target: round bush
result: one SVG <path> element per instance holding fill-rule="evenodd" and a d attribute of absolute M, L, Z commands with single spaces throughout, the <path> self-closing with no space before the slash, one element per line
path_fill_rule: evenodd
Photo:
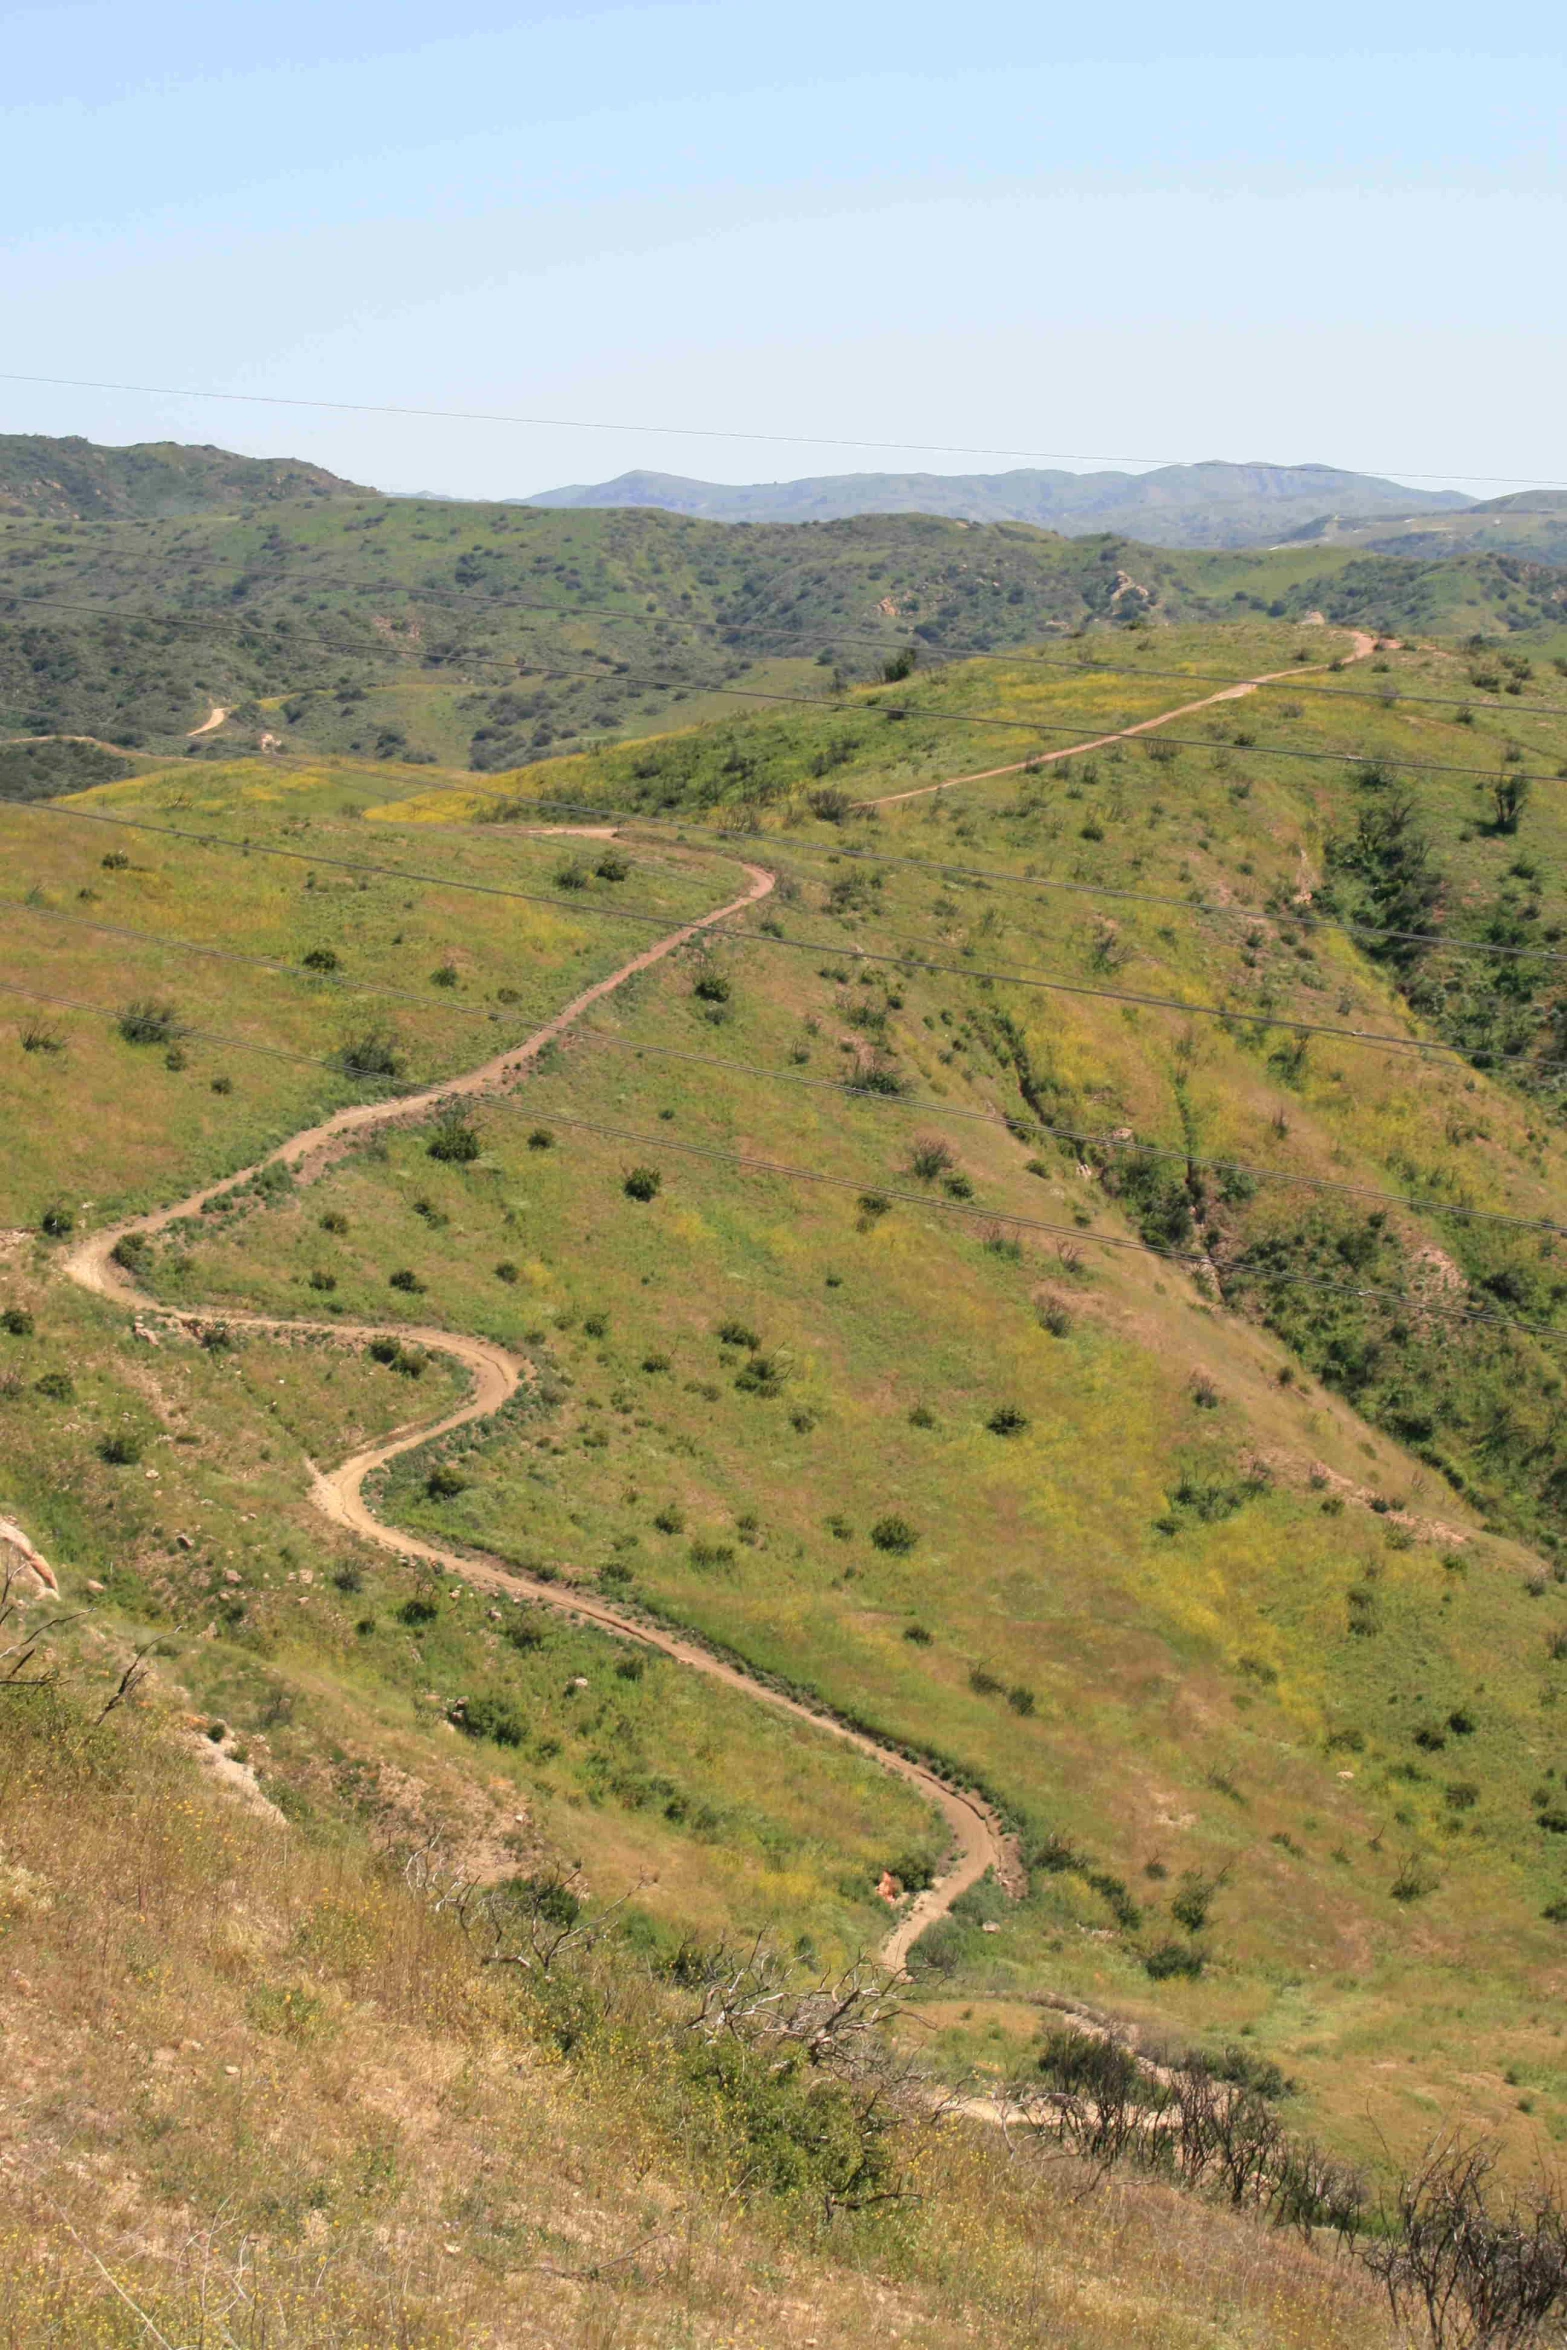
<path fill-rule="evenodd" d="M 872 1545 L 884 1552 L 895 1554 L 906 1554 L 915 1547 L 918 1537 L 916 1529 L 901 1515 L 889 1514 L 877 1520 L 869 1531 Z"/>

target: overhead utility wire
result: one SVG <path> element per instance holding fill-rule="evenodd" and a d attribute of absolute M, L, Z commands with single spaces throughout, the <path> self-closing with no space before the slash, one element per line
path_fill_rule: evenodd
<path fill-rule="evenodd" d="M 256 404 L 447 421 L 493 423 L 539 429 L 564 429 L 802 446 L 891 450 L 905 453 L 956 454 L 1087 464 L 1191 465 L 1201 460 L 1140 456 L 1115 457 L 960 444 L 775 433 L 722 428 L 528 416 L 502 412 L 457 410 L 268 394 L 228 392 L 68 378 L 3 371 L 0 381 L 235 404 Z M 1402 473 L 1405 480 L 1519 482 L 1542 488 L 1567 488 L 1567 484 L 1529 475 L 1491 476 L 1472 472 Z"/>
<path fill-rule="evenodd" d="M 710 922 L 705 937 L 730 937 L 755 945 L 809 953 L 835 955 L 970 980 L 987 979 L 1026 989 L 1176 1012 L 1188 1018 L 1210 1018 L 1228 1026 L 1284 1030 L 1294 1034 L 1327 1036 L 1368 1049 L 1451 1058 L 1474 1067 L 1478 1057 L 1486 1070 L 1525 1062 L 1539 1072 L 1567 1069 L 1567 1060 L 1542 1061 L 1527 1052 L 1496 1054 L 1411 1037 L 1397 1038 L 1320 1023 L 1307 1022 L 1257 1009 L 1230 1009 L 1084 985 L 1008 969 L 970 968 L 841 942 L 792 939 L 779 932 L 750 931 Z M 663 924 L 667 915 L 589 904 L 568 909 L 559 898 L 490 883 L 454 880 L 374 863 L 250 842 L 45 802 L 15 803 L 44 815 L 138 830 L 233 850 L 243 856 L 260 855 L 353 872 L 372 873 L 416 884 L 545 905 L 554 909 L 648 924 Z"/>
<path fill-rule="evenodd" d="M 382 580 L 368 584 L 416 603 L 461 612 L 473 620 L 492 619 L 520 611 L 555 615 L 565 619 L 602 618 L 648 627 L 679 627 L 713 630 L 724 636 L 801 637 L 818 646 L 824 642 L 868 644 L 886 651 L 890 638 L 824 625 L 732 621 L 682 613 L 648 613 L 612 605 L 562 605 L 494 593 L 487 603 L 404 582 Z M 934 644 L 919 638 L 922 666 L 928 670 L 952 667 L 971 658 L 1058 669 L 1086 677 L 1117 675 L 1197 684 L 1273 686 L 1329 699 L 1386 703 L 1386 696 L 1373 689 L 1314 685 L 1304 682 L 1325 663 L 1262 678 L 1197 671 L 1155 669 L 1139 663 L 1063 660 L 1013 647 Z M 144 607 L 129 610 L 0 587 L 0 602 L 65 610 L 104 619 L 188 621 L 193 625 L 216 624 L 263 629 L 268 623 L 245 612 L 201 612 L 169 605 L 152 614 Z M 1567 706 L 1532 703 L 1518 710 L 1499 699 L 1414 693 L 1397 688 L 1396 702 L 1435 707 L 1476 708 L 1507 716 L 1567 715 Z M 918 638 L 917 626 L 900 632 L 905 642 Z M 356 639 L 354 650 L 375 650 Z M 1352 624 L 1334 623 L 1347 631 Z"/>
<path fill-rule="evenodd" d="M 877 1186 L 879 1196 L 994 1225 L 1002 1224 L 1067 1240 L 1074 1245 L 1090 1245 L 1149 1255 L 1210 1275 L 1214 1270 L 1207 1256 L 1173 1250 L 1119 1236 L 1098 1234 L 1006 1211 L 935 1198 L 927 1194 Z M 798 1168 L 752 1156 L 615 1127 L 550 1110 L 548 1114 L 557 1125 L 795 1181 L 811 1182 L 865 1195 L 864 1179 L 834 1176 L 821 1170 Z M 1416 1309 L 1441 1319 L 1481 1323 L 1559 1340 L 1567 1335 L 1554 1326 L 1476 1309 L 1422 1304 Z M 1270 1277 L 1279 1288 L 1321 1288 L 1356 1296 L 1390 1297 L 1407 1306 L 1408 1298 L 1388 1284 L 1348 1284 L 1328 1277 L 1296 1274 Z M 188 1027 L 183 1033 L 236 1050 L 256 1052 L 343 1074 L 332 1060 Z M 109 1008 L 0 982 L 0 992 L 73 1010 L 109 1014 Z M 1224 1269 L 1227 1276 L 1254 1273 L 1267 1280 L 1271 1275 L 1241 1259 Z M 485 1106 L 526 1115 L 523 1104 L 491 1096 Z M 442 1080 L 417 1089 L 420 1094 L 439 1095 Z M 399 1106 L 397 1096 L 363 1097 L 384 1100 L 391 1110 Z"/>
<path fill-rule="evenodd" d="M 1567 1228 L 1552 1220 L 1388 1194 L 1372 1186 L 1356 1185 L 1225 1160 L 1210 1160 L 1140 1142 L 1128 1143 L 1112 1134 L 1093 1134 L 1032 1120 L 1040 1134 L 1089 1146 L 1108 1148 L 1221 1173 L 1234 1173 L 1287 1186 L 1340 1193 L 1466 1222 L 1483 1221 L 1558 1234 Z M 883 1107 L 897 1106 L 906 1112 L 997 1127 L 1006 1123 L 1003 1113 L 928 1100 L 888 1096 L 866 1085 L 804 1077 L 788 1071 L 742 1068 L 731 1059 L 632 1041 L 586 1022 L 576 1030 L 612 1047 L 743 1075 L 750 1080 L 830 1092 Z M 151 947 L 260 968 L 297 981 L 314 982 L 318 975 L 297 963 L 102 922 L 13 899 L 8 907 Z M 327 995 L 432 1006 L 425 995 L 350 981 L 339 984 L 334 975 L 324 974 Z M 501 1016 L 484 1006 L 446 1002 L 440 1011 L 492 1022 Z"/>

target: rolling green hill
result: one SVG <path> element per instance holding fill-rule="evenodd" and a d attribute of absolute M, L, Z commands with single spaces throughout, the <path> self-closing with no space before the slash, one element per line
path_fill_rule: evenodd
<path fill-rule="evenodd" d="M 1425 560 L 1481 553 L 1505 554 L 1529 562 L 1560 566 L 1567 558 L 1567 493 L 1557 489 L 1521 492 L 1471 505 L 1461 513 L 1413 515 L 1391 523 L 1337 518 L 1294 534 L 1301 542 L 1363 548 L 1382 554 Z"/>
<path fill-rule="evenodd" d="M 216 707 L 229 716 L 194 742 L 201 756 L 269 745 L 500 771 L 589 740 L 641 735 L 747 707 L 746 696 L 831 697 L 839 685 L 872 678 L 909 647 L 923 664 L 1077 633 L 1322 613 L 1332 622 L 1469 635 L 1559 625 L 1567 614 L 1567 574 L 1497 555 L 1419 561 L 1318 547 L 1206 554 L 1150 548 L 1113 535 L 1068 539 L 1021 524 L 983 526 L 913 515 L 740 529 L 649 511 L 578 512 L 328 496 L 184 519 L 0 524 L 0 721 L 13 736 L 79 732 L 128 749 L 180 750 Z"/>
<path fill-rule="evenodd" d="M 912 2338 L 1327 2348 L 1388 2339 L 1361 2271 L 1256 2234 L 1245 2288 L 1216 2188 L 1178 2197 L 1175 2169 L 1105 2205 L 1044 2132 L 930 2124 L 940 2084 L 1012 2095 L 1066 2078 L 1062 2020 L 1254 2089 L 1292 2135 L 1385 2180 L 1443 2125 L 1493 2132 L 1511 2177 L 1567 2136 L 1567 2078 L 1555 2001 L 1567 1914 L 1566 1277 L 1567 634 L 1354 645 L 1299 557 L 1201 557 L 1202 609 L 1172 568 L 1152 615 L 707 722 L 490 772 L 363 752 L 141 757 L 131 773 L 5 805 L 0 1037 L 0 1508 L 59 1568 L 53 1715 L 10 1715 L 0 1909 L 23 1998 L 50 1982 L 49 2096 L 79 2018 L 114 2013 L 90 2051 L 94 2158 L 116 2166 L 138 2286 L 150 2241 L 216 2190 L 209 2109 L 230 2135 L 222 2187 L 283 2297 L 336 2229 L 334 2344 L 356 2342 L 389 2228 L 417 2246 L 388 2305 L 418 2350 L 463 2340 L 486 2291 L 597 2262 L 600 2313 L 630 2340 L 736 2338 L 731 2265 L 616 2265 L 627 2246 L 742 2218 L 846 2343 L 870 2322 L 846 2280 L 874 2274 Z M 815 2082 L 737 2026 L 711 2060 L 693 2013 L 755 1938 L 821 1979 L 855 1960 L 945 1857 L 941 1815 L 865 1753 L 756 1699 L 791 1692 L 994 1806 L 1007 1854 L 914 1942 L 908 2014 L 877 2045 L 919 2055 L 914 2089 L 877 2070 Z M 592 602 L 765 537 L 652 516 L 541 516 L 495 529 L 489 642 L 546 576 Z M 1053 593 L 1081 598 L 1095 544 L 892 522 L 794 534 L 853 549 L 858 594 L 928 598 L 919 627 L 966 608 L 931 549 L 1047 550 Z M 428 623 L 479 525 L 407 507 L 379 522 L 374 616 Z M 575 1921 L 606 1920 L 551 1976 L 486 1966 L 488 1920 Z M 212 1195 L 118 1252 L 140 1303 L 70 1277 L 83 1238 L 201 1188 Z M 505 1408 L 459 1427 L 455 1337 L 500 1347 L 526 1371 Z M 412 1441 L 363 1488 L 386 1542 L 323 1507 L 318 1472 L 403 1430 Z M 511 2079 L 580 2199 L 559 2244 L 519 2146 Z M 316 594 L 343 609 L 349 505 L 318 514 Z M 244 1176 L 288 1136 L 362 1103 L 360 1126 L 297 1164 Z M 86 2190 L 75 2172 L 20 2223 L 53 2247 Z M 200 1875 L 229 1897 L 170 1953 L 165 1928 Z M 86 1785 L 126 1828 L 119 1862 L 87 1797 L 77 1866 L 65 1812 Z M 214 534 L 191 557 L 210 610 L 237 554 Z M 640 1627 L 743 1671 L 726 1682 L 637 1642 Z M 287 2119 L 310 2153 L 285 2193 L 270 2173 Z M 82 2142 L 47 2104 L 50 2177 Z M 1246 576 L 1303 616 L 1233 602 Z M 520 1048 L 568 1004 L 580 1010 L 530 1061 Z M 632 959 L 728 905 L 655 964 Z"/>
<path fill-rule="evenodd" d="M 38 435 L 0 435 L 0 516 L 86 521 L 126 518 L 168 518 L 311 498 L 353 495 L 356 487 L 323 469 L 296 459 L 250 459 L 218 448 L 165 442 L 106 448 L 78 437 L 55 438 Z"/>

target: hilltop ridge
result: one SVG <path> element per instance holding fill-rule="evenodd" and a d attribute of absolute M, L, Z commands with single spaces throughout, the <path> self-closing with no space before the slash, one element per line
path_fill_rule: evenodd
<path fill-rule="evenodd" d="M 164 518 L 288 500 L 363 495 L 360 487 L 302 459 L 244 457 L 213 446 L 158 442 L 106 448 L 81 436 L 0 435 L 0 516 L 96 521 L 133 518 Z"/>
<path fill-rule="evenodd" d="M 653 507 L 719 522 L 789 523 L 915 512 L 974 522 L 1024 522 L 1074 536 L 1106 531 L 1127 533 L 1155 546 L 1227 548 L 1264 545 L 1331 515 L 1364 518 L 1448 513 L 1472 503 L 1457 492 L 1415 490 L 1392 481 L 1316 464 L 1292 466 L 1214 460 L 1190 465 L 1166 465 L 1147 472 L 1019 469 L 998 474 L 866 473 L 819 476 L 765 484 L 727 485 L 642 470 L 596 485 L 573 485 L 536 494 L 519 502 L 540 507 Z"/>

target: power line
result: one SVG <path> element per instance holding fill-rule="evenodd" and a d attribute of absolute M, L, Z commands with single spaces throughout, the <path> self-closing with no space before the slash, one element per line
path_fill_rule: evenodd
<path fill-rule="evenodd" d="M 1079 452 L 1055 452 L 976 445 L 777 433 L 735 429 L 518 415 L 504 412 L 457 410 L 268 394 L 228 392 L 67 378 L 0 371 L 0 381 L 212 402 L 305 408 L 336 413 L 365 413 L 425 420 L 490 423 L 536 429 L 562 429 L 760 443 L 791 446 L 873 449 L 904 453 L 955 454 L 1089 465 L 1197 466 L 1209 461 L 1147 456 L 1106 457 Z M 1516 482 L 1539 488 L 1567 488 L 1567 483 L 1528 475 L 1492 476 L 1472 472 L 1422 473 L 1405 473 L 1405 480 L 1449 482 L 1470 480 L 1494 483 Z"/>
<path fill-rule="evenodd" d="M 1551 1220 L 1415 1199 L 1357 1185 L 1224 1160 L 1209 1160 L 1108 1134 L 1092 1134 L 1036 1120 L 1032 1123 L 1044 1135 L 1094 1148 L 1105 1148 L 1210 1171 L 1302 1188 L 1340 1193 L 1466 1222 L 1484 1221 L 1559 1234 L 1567 1228 Z M 251 953 L 100 922 L 54 908 L 10 900 L 10 908 L 156 948 L 260 968 L 299 982 L 313 982 L 317 975 L 299 965 Z M 888 1096 L 867 1085 L 803 1077 L 792 1072 L 752 1068 L 744 1072 L 751 1080 L 829 1092 L 885 1107 L 894 1102 L 905 1111 L 936 1118 L 977 1122 L 992 1128 L 1006 1122 L 1001 1113 L 936 1102 Z M 609 1046 L 740 1074 L 733 1060 L 656 1045 L 637 1045 L 589 1023 L 577 1030 Z M 429 998 L 409 991 L 352 983 L 354 997 L 431 1007 Z M 482 1006 L 447 1003 L 440 1010 L 492 1022 L 500 1015 Z M 348 987 L 327 976 L 331 993 L 347 995 Z"/>
<path fill-rule="evenodd" d="M 811 954 L 850 954 L 855 960 L 971 980 L 989 980 L 1040 992 L 1176 1012 L 1187 1018 L 1213 1019 L 1230 1028 L 1277 1029 L 1303 1036 L 1321 1035 L 1374 1050 L 1452 1058 L 1470 1066 L 1503 1067 L 1525 1062 L 1539 1073 L 1567 1068 L 1567 1061 L 1540 1061 L 1528 1052 L 1498 1054 L 1411 1037 L 1392 1038 L 1324 1023 L 1307 1022 L 1259 1009 L 1232 1009 L 1103 988 L 1021 972 L 1014 968 L 976 968 L 838 942 L 792 939 L 777 931 L 751 931 L 717 923 L 707 925 L 705 935 Z M 560 899 L 492 883 L 463 881 L 314 852 L 244 841 L 44 802 L 14 803 L 30 812 L 148 832 L 237 851 L 359 873 L 369 873 L 426 886 L 492 896 L 605 918 L 659 925 L 666 915 L 588 903 L 569 909 Z"/>
<path fill-rule="evenodd" d="M 878 1185 L 874 1195 L 993 1225 L 1005 1225 L 1062 1239 L 1073 1245 L 1090 1245 L 1152 1256 L 1211 1277 L 1215 1271 L 1209 1257 L 990 1208 Z M 869 1196 L 861 1179 L 842 1177 L 737 1153 L 573 1117 L 552 1110 L 548 1114 L 561 1126 L 790 1180 L 808 1182 Z M 1276 1276 L 1241 1259 L 1223 1269 L 1227 1277 L 1251 1275 L 1271 1281 L 1275 1288 L 1319 1288 L 1353 1296 L 1390 1298 L 1407 1307 L 1412 1302 L 1387 1284 L 1348 1284 L 1328 1277 L 1297 1274 Z M 1419 1303 L 1413 1309 L 1439 1319 L 1485 1324 L 1549 1338 L 1567 1336 L 1554 1326 L 1476 1309 Z M 343 1074 L 330 1059 L 187 1027 L 183 1033 L 236 1050 L 256 1052 Z M 0 982 L 0 992 L 75 1010 L 105 1015 L 109 1008 Z M 522 1104 L 491 1095 L 486 1106 L 525 1115 Z M 443 1080 L 416 1089 L 419 1096 L 439 1095 Z M 398 1106 L 396 1097 L 366 1097 L 385 1100 L 391 1110 Z"/>

